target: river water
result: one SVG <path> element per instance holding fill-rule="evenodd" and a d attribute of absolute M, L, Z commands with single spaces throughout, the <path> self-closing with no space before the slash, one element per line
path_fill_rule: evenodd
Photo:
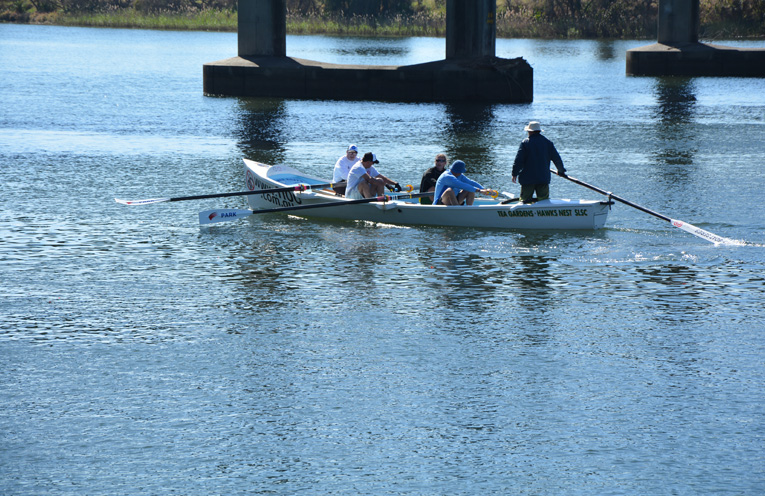
<path fill-rule="evenodd" d="M 156 494 L 534 494 L 704 494 L 753 495 L 765 493 L 765 214 L 765 80 L 729 78 L 634 78 L 625 76 L 625 51 L 648 42 L 497 40 L 498 56 L 523 56 L 534 68 L 534 102 L 526 105 L 472 105 L 217 98 L 202 95 L 202 64 L 236 55 L 236 35 L 4 25 L 0 31 L 0 493 L 9 495 Z M 623 204 L 614 205 L 606 229 L 595 232 L 512 232 L 313 221 L 273 215 L 199 228 L 197 211 L 217 207 L 244 208 L 242 197 L 127 208 L 113 200 L 244 190 L 242 158 L 290 164 L 326 178 L 349 142 L 378 155 L 383 174 L 415 185 L 438 151 L 467 161 L 470 177 L 496 189 L 519 192 L 509 179 L 512 160 L 528 120 L 539 120 L 560 151 L 572 176 L 674 218 L 741 242 L 719 247 Z M 443 58 L 444 39 L 383 39 L 289 36 L 286 49 L 291 56 L 338 63 L 407 64 Z M 563 179 L 553 178 L 553 197 L 597 199 L 604 197 Z M 727 43 L 764 48 L 764 42 Z"/>

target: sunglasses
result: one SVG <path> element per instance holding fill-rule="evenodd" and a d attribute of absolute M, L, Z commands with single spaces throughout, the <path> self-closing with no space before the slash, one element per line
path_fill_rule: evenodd
<path fill-rule="evenodd" d="M 439 162 L 446 162 L 446 160 L 444 159 L 437 159 L 434 161 Z"/>

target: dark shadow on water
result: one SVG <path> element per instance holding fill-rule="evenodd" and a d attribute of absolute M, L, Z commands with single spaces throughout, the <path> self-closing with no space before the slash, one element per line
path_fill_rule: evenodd
<path fill-rule="evenodd" d="M 641 288 L 649 301 L 658 308 L 663 309 L 662 318 L 668 322 L 678 322 L 691 321 L 704 315 L 714 303 L 712 299 L 704 297 L 698 288 L 699 272 L 695 267 L 682 265 L 673 266 L 655 265 L 657 266 L 639 267 L 635 268 L 636 276 L 635 285 Z"/>
<path fill-rule="evenodd" d="M 237 288 L 236 296 L 225 302 L 233 313 L 255 314 L 260 311 L 280 310 L 289 307 L 293 302 L 292 296 L 298 285 L 294 278 L 284 276 L 299 271 L 300 262 L 293 254 L 294 247 L 288 237 L 275 233 L 248 238 L 239 232 L 227 239 L 228 234 L 210 230 L 203 235 L 217 238 L 216 243 L 228 242 L 228 249 L 222 251 L 218 263 L 231 268 L 227 273 L 219 275 L 219 279 L 231 283 Z"/>
<path fill-rule="evenodd" d="M 306 284 L 313 285 L 330 281 L 345 288 L 376 288 L 388 285 L 421 286 L 423 291 L 433 292 L 443 304 L 478 315 L 490 313 L 507 305 L 521 307 L 531 329 L 544 328 L 544 309 L 555 304 L 563 277 L 556 268 L 560 262 L 551 254 L 563 248 L 578 253 L 597 238 L 606 236 L 602 231 L 590 232 L 514 231 L 428 227 L 399 227 L 375 223 L 314 219 L 300 219 L 287 215 L 267 214 L 243 221 L 253 224 L 231 235 L 221 230 L 202 235 L 222 238 L 217 244 L 228 245 L 221 253 L 218 263 L 231 268 L 218 275 L 233 285 L 236 296 L 230 302 L 232 311 L 242 314 L 270 309 L 283 311 L 296 304 L 307 304 L 299 296 L 307 294 Z M 310 305 L 336 302 L 337 294 L 315 295 Z"/>
<path fill-rule="evenodd" d="M 598 60 L 605 61 L 612 60 L 618 57 L 620 58 L 623 57 L 623 53 L 619 52 L 618 56 L 615 50 L 615 44 L 613 40 L 597 40 L 597 47 L 595 51 Z"/>
<path fill-rule="evenodd" d="M 285 151 L 284 144 L 287 139 L 284 135 L 286 124 L 288 118 L 284 100 L 280 99 L 253 98 L 247 99 L 241 98 L 238 102 L 239 109 L 236 129 L 239 136 L 238 143 L 244 157 L 260 162 L 270 164 L 276 164 L 283 163 L 285 159 Z"/>
<path fill-rule="evenodd" d="M 491 139 L 492 133 L 488 131 L 495 121 L 494 105 L 475 103 L 447 103 L 445 109 L 446 125 L 444 131 L 444 139 L 446 152 L 450 163 L 456 160 L 463 160 L 467 166 L 467 174 L 487 174 L 491 172 L 491 152 L 495 146 Z"/>
<path fill-rule="evenodd" d="M 429 264 L 432 268 L 432 278 L 427 282 L 437 288 L 443 304 L 452 307 L 474 312 L 479 315 L 491 309 L 495 303 L 493 302 L 494 294 L 498 287 L 496 277 L 491 276 L 502 270 L 497 261 L 470 253 L 456 252 L 446 253 L 429 256 L 422 255 L 423 265 Z"/>
<path fill-rule="evenodd" d="M 542 255 L 517 256 L 514 274 L 515 283 L 519 289 L 519 296 L 524 297 L 530 297 L 534 301 L 543 300 L 549 296 L 551 284 L 556 280 L 555 274 L 551 270 L 551 258 Z"/>
<path fill-rule="evenodd" d="M 390 64 L 389 59 L 404 58 L 412 52 L 412 48 L 406 38 L 386 37 L 365 37 L 355 38 L 351 43 L 346 36 L 327 36 L 326 39 L 337 43 L 337 46 L 327 47 L 330 54 L 344 58 L 352 57 L 356 58 L 361 57 L 365 60 L 359 63 L 365 65 L 381 65 Z"/>
<path fill-rule="evenodd" d="M 695 84 L 692 78 L 665 77 L 657 78 L 655 83 L 656 99 L 656 122 L 657 144 L 653 161 L 657 166 L 657 179 L 663 183 L 668 184 L 687 180 L 694 164 L 694 158 L 699 148 L 695 145 L 697 137 L 694 120 L 697 102 Z"/>
<path fill-rule="evenodd" d="M 338 48 L 331 50 L 331 53 L 341 56 L 386 57 L 403 57 L 409 54 L 410 50 L 406 47 L 400 46 L 389 46 L 381 47 L 377 46 L 365 47 L 356 47 L 352 49 Z M 373 66 L 377 64 L 369 64 Z"/>
<path fill-rule="evenodd" d="M 677 130 L 677 126 L 691 123 L 695 113 L 697 100 L 694 79 L 690 78 L 670 77 L 656 78 L 655 86 L 657 105 L 657 111 L 656 116 L 663 125 L 665 131 Z"/>

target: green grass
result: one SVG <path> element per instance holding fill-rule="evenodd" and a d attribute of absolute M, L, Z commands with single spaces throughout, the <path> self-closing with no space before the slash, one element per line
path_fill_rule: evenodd
<path fill-rule="evenodd" d="M 38 23 L 74 26 L 235 32 L 237 28 L 237 13 L 229 10 L 203 9 L 184 12 L 164 12 L 148 14 L 131 8 L 110 10 L 98 13 L 73 13 L 55 12 L 38 14 L 32 9 L 19 9 L 20 0 L 12 4 L 7 2 L 6 11 L 0 11 L 0 22 Z M 548 20 L 530 8 L 521 8 L 514 11 L 499 11 L 496 20 L 498 38 L 597 38 L 656 39 L 655 23 L 635 20 L 629 16 L 607 22 L 596 19 L 566 19 Z M 395 15 L 381 18 L 365 16 L 342 17 L 338 15 L 328 16 L 316 14 L 287 14 L 287 33 L 292 34 L 316 34 L 401 37 L 422 36 L 444 37 L 445 33 L 445 12 L 432 10 L 411 15 Z M 737 38 L 755 38 L 762 39 L 765 35 L 765 27 L 752 23 L 716 22 L 709 20 L 701 25 L 700 33 L 704 39 Z"/>
<path fill-rule="evenodd" d="M 315 15 L 287 15 L 287 31 L 291 34 L 318 34 L 403 37 L 414 36 L 443 36 L 445 32 L 445 17 L 441 15 L 428 15 L 416 14 L 412 16 L 404 16 L 400 15 L 378 18 L 363 16 L 353 16 L 349 18 L 338 16 L 321 16 Z"/>
<path fill-rule="evenodd" d="M 184 13 L 178 13 L 168 12 L 150 15 L 144 14 L 131 9 L 122 9 L 109 12 L 89 14 L 61 14 L 54 24 L 64 25 L 97 27 L 180 30 L 211 31 L 236 31 L 237 21 L 237 16 L 235 12 L 228 11 L 208 10 Z"/>

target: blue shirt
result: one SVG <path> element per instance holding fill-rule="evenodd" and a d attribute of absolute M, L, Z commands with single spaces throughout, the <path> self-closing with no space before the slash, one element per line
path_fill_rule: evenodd
<path fill-rule="evenodd" d="M 520 185 L 533 184 L 549 184 L 551 181 L 550 164 L 551 160 L 556 166 L 559 173 L 564 173 L 565 169 L 561 158 L 552 142 L 540 134 L 536 133 L 523 140 L 518 149 L 514 162 L 512 170 L 512 176 L 517 177 Z"/>
<path fill-rule="evenodd" d="M 481 184 L 468 178 L 465 174 L 462 174 L 458 177 L 453 175 L 451 171 L 446 171 L 440 175 L 436 183 L 433 203 L 436 204 L 447 188 L 452 188 L 456 197 L 463 190 L 474 192 L 479 189 L 484 189 Z"/>

